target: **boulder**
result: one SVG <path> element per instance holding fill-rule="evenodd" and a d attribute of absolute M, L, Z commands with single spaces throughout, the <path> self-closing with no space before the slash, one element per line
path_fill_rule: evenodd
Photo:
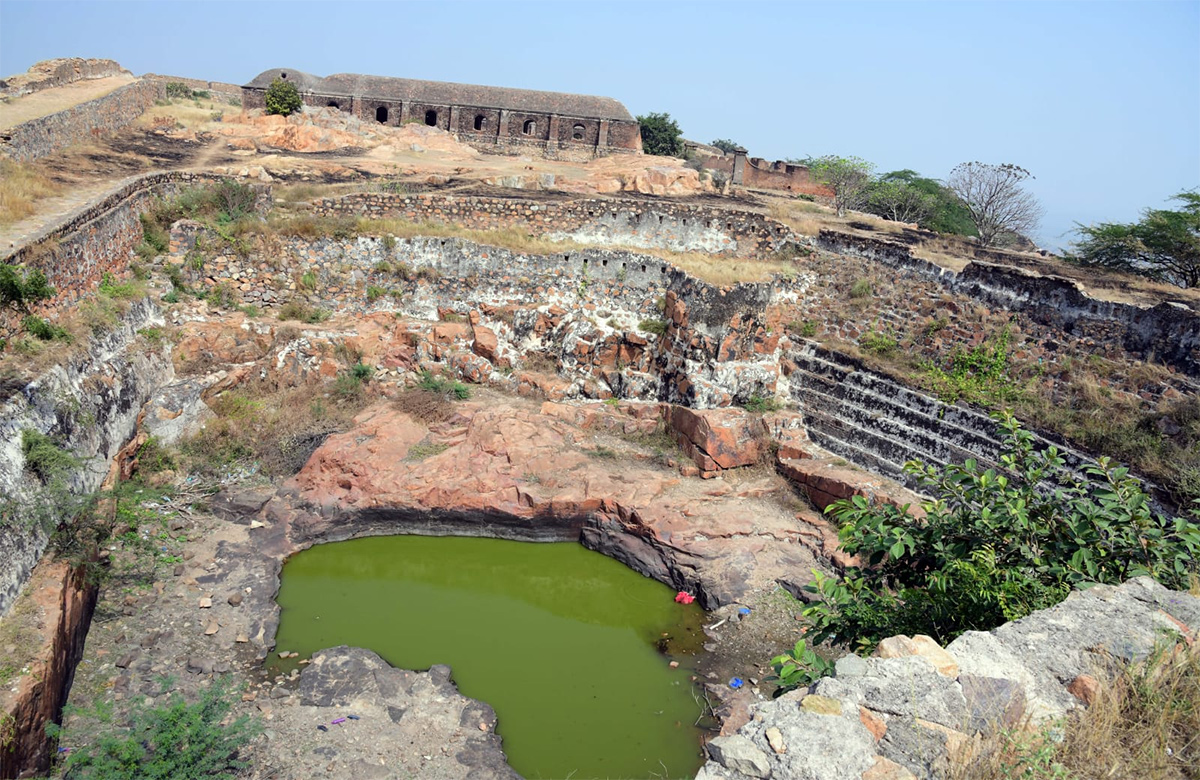
<path fill-rule="evenodd" d="M 721 470 L 751 465 L 758 462 L 764 449 L 760 426 L 753 416 L 741 409 L 716 409 L 698 410 L 674 405 L 669 413 L 669 426 L 678 444 L 694 461 L 701 472 L 715 473 Z"/>

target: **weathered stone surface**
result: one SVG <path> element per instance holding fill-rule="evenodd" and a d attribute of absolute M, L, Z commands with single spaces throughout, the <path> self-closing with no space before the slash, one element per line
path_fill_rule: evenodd
<path fill-rule="evenodd" d="M 771 776 L 771 766 L 765 753 L 759 749 L 746 737 L 738 735 L 713 738 L 707 745 L 707 749 L 712 759 L 726 768 L 750 777 L 766 778 Z"/>
<path fill-rule="evenodd" d="M 957 676 L 970 713 L 967 725 L 969 731 L 990 734 L 1018 726 L 1025 714 L 1025 689 L 1014 680 L 980 676 L 964 673 Z"/>
<path fill-rule="evenodd" d="M 842 705 L 837 699 L 833 699 L 826 696 L 811 694 L 802 699 L 800 705 L 804 710 L 821 715 L 842 715 Z"/>
<path fill-rule="evenodd" d="M 1078 699 L 1087 706 L 1091 706 L 1099 695 L 1101 691 L 1101 685 L 1092 675 L 1082 674 L 1076 677 L 1067 687 L 1067 691 Z"/>
<path fill-rule="evenodd" d="M 921 658 L 928 662 L 942 675 L 953 678 L 958 676 L 958 665 L 954 658 L 928 636 L 920 635 L 909 637 L 898 635 L 881 640 L 874 654 L 878 658 L 897 658 L 911 656 Z"/>
<path fill-rule="evenodd" d="M 671 409 L 669 423 L 678 443 L 694 460 L 702 472 L 715 471 L 754 464 L 759 460 L 763 445 L 759 427 L 754 417 L 740 409 L 698 410 L 677 406 Z"/>
<path fill-rule="evenodd" d="M 861 775 L 862 780 L 916 780 L 916 776 L 906 768 L 882 756 L 876 756 L 874 764 Z"/>

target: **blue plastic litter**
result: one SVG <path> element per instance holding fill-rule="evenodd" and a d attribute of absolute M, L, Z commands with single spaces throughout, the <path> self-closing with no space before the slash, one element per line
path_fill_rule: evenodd
<path fill-rule="evenodd" d="M 322 724 L 317 726 L 317 729 L 324 732 L 328 732 L 328 727 Z"/>
<path fill-rule="evenodd" d="M 751 613 L 751 609 L 747 607 L 741 607 L 738 611 L 738 615 L 748 615 Z"/>
<path fill-rule="evenodd" d="M 353 715 L 347 715 L 346 717 L 352 720 L 359 720 L 361 716 Z"/>
<path fill-rule="evenodd" d="M 735 677 L 730 680 L 729 684 L 731 688 L 738 689 L 744 686 L 744 682 L 740 677 Z"/>

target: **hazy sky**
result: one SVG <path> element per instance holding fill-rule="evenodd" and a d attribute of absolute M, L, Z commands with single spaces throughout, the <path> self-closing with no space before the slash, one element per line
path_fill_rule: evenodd
<path fill-rule="evenodd" d="M 270 67 L 289 67 L 318 75 L 351 72 L 606 95 L 622 100 L 632 113 L 669 112 L 692 140 L 734 139 L 757 156 L 776 158 L 833 153 L 865 157 L 884 171 L 907 168 L 941 179 L 962 160 L 1021 164 L 1037 177 L 1032 187 L 1048 209 L 1039 238 L 1048 246 L 1062 245 L 1075 221 L 1131 221 L 1144 206 L 1165 207 L 1171 194 L 1200 186 L 1200 0 L 1186 2 L 676 3 L 657 2 L 427 3 L 16 2 L 0 0 L 0 73 L 12 75 L 40 59 L 69 56 L 110 57 L 131 70 L 243 83 Z"/>

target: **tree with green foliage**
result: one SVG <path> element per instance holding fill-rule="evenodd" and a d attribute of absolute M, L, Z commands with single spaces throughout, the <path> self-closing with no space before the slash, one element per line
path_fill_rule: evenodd
<path fill-rule="evenodd" d="M 870 185 L 865 210 L 893 221 L 923 224 L 933 212 L 937 205 L 935 197 L 905 181 L 881 177 Z"/>
<path fill-rule="evenodd" d="M 1022 186 L 1026 180 L 1034 178 L 1030 172 L 1014 164 L 989 164 L 976 161 L 958 164 L 951 172 L 946 185 L 964 204 L 978 233 L 979 242 L 984 246 L 991 247 L 1012 236 L 1026 236 L 1037 229 L 1044 210 L 1037 199 Z"/>
<path fill-rule="evenodd" d="M 945 644 L 966 630 L 986 630 L 1062 601 L 1072 588 L 1095 583 L 1115 584 L 1146 574 L 1173 588 L 1186 587 L 1200 560 L 1200 509 L 1193 509 L 1190 519 L 1156 514 L 1139 482 L 1105 457 L 1083 468 L 1088 480 L 1079 480 L 1054 446 L 1042 449 L 1009 413 L 995 416 L 1005 437 L 998 468 L 983 468 L 973 459 L 941 468 L 913 461 L 904 467 L 933 498 L 922 503 L 923 517 L 890 505 L 872 504 L 861 496 L 832 504 L 827 510 L 839 523 L 841 548 L 863 562 L 832 578 L 818 574 L 810 589 L 824 599 L 803 612 L 813 627 L 812 642 L 834 637 L 867 649 L 894 634 L 926 634 Z"/>
<path fill-rule="evenodd" d="M 684 147 L 681 129 L 668 113 L 651 113 L 644 116 L 637 116 L 643 145 L 643 151 L 647 154 L 663 156 L 684 157 Z"/>
<path fill-rule="evenodd" d="M 259 732 L 259 726 L 245 713 L 222 725 L 233 709 L 233 688 L 226 680 L 219 680 L 200 693 L 198 701 L 189 705 L 177 691 L 169 696 L 165 704 L 148 708 L 140 697 L 133 697 L 128 729 L 111 729 L 112 708 L 101 707 L 81 715 L 111 726 L 88 744 L 72 747 L 63 766 L 65 776 L 73 780 L 124 780 L 128 778 L 145 778 L 149 780 L 212 780 L 216 778 L 231 778 L 250 765 L 239 757 L 239 751 Z M 56 737 L 63 738 L 62 729 L 48 729 Z"/>
<path fill-rule="evenodd" d="M 265 105 L 267 113 L 287 116 L 301 109 L 302 101 L 299 92 L 293 83 L 276 78 L 267 89 L 265 95 Z"/>
<path fill-rule="evenodd" d="M 1200 192 L 1183 191 L 1170 198 L 1183 202 L 1178 210 L 1146 209 L 1140 221 L 1131 224 L 1105 223 L 1090 226 L 1076 225 L 1082 240 L 1075 243 L 1073 256 L 1068 258 L 1079 265 L 1131 272 L 1183 287 L 1200 287 Z"/>
<path fill-rule="evenodd" d="M 26 271 L 22 268 L 6 264 L 0 264 L 0 307 L 13 309 L 24 314 L 30 314 L 30 305 L 51 298 L 55 295 L 55 290 L 49 284 L 43 272 L 36 269 Z"/>
<path fill-rule="evenodd" d="M 833 190 L 834 194 L 834 203 L 838 216 L 844 216 L 847 209 L 858 209 L 865 204 L 871 183 L 874 165 L 858 157 L 844 157 L 833 155 L 828 155 L 815 159 L 804 160 L 814 181 Z"/>
<path fill-rule="evenodd" d="M 737 150 L 743 148 L 741 145 L 729 139 L 716 139 L 709 144 L 727 154 L 731 154 Z"/>

